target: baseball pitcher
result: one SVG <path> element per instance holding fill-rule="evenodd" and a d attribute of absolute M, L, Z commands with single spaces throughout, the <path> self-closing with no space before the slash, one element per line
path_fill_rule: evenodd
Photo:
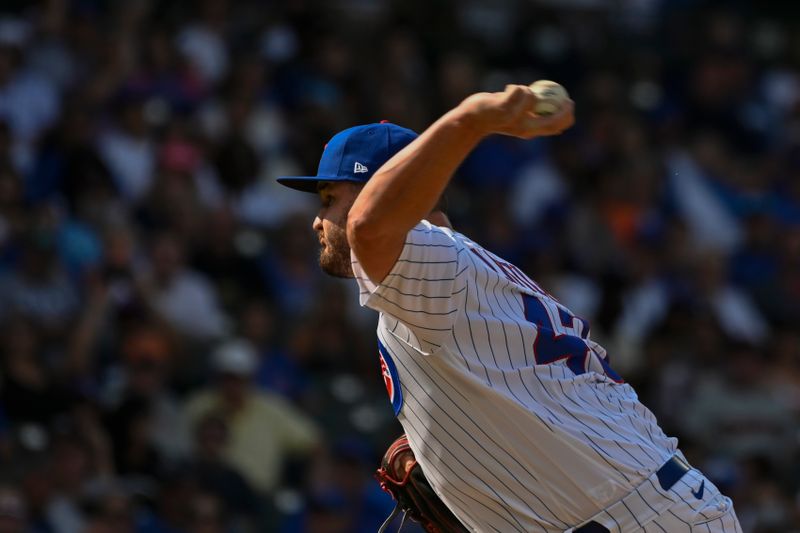
<path fill-rule="evenodd" d="M 359 125 L 336 134 L 324 149 L 316 176 L 278 178 L 286 186 L 320 195 L 321 207 L 313 225 L 320 242 L 320 266 L 330 275 L 355 278 L 360 290 L 360 302 L 380 313 L 377 331 L 380 366 L 395 413 L 408 437 L 394 444 L 385 458 L 378 478 L 410 515 L 430 531 L 523 532 L 741 532 L 732 504 L 701 472 L 689 466 L 674 440 L 663 433 L 652 413 L 640 403 L 633 389 L 610 368 L 606 351 L 591 339 L 589 326 L 514 265 L 445 225 L 440 213 L 431 213 L 454 171 L 481 139 L 495 133 L 528 139 L 559 134 L 573 124 L 572 101 L 550 116 L 535 116 L 536 95 L 526 86 L 512 85 L 502 92 L 473 94 L 419 135 L 390 123 Z"/>

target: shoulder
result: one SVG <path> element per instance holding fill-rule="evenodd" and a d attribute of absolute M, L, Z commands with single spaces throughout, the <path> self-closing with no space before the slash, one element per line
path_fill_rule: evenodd
<path fill-rule="evenodd" d="M 411 281 L 422 281 L 448 277 L 452 278 L 462 250 L 465 246 L 458 234 L 447 228 L 434 225 L 424 219 L 408 232 L 403 243 L 403 248 L 393 267 L 383 282 L 391 284 L 393 278 L 405 279 Z"/>
<path fill-rule="evenodd" d="M 445 226 L 438 226 L 424 219 L 419 221 L 419 224 L 410 229 L 408 233 L 410 235 L 426 235 L 435 236 L 439 238 L 446 239 L 455 240 L 455 236 L 459 234 Z"/>
<path fill-rule="evenodd" d="M 457 254 L 464 247 L 464 243 L 460 235 L 449 228 L 435 225 L 424 219 L 407 233 L 399 260 L 404 261 L 422 260 L 429 261 L 434 261 L 438 258 L 454 259 Z"/>

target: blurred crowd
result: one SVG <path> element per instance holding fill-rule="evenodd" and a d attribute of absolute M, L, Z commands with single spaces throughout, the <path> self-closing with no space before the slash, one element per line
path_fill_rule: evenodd
<path fill-rule="evenodd" d="M 470 93 L 546 78 L 564 83 L 577 103 L 577 126 L 561 137 L 530 142 L 490 137 L 465 161 L 448 193 L 448 211 L 457 229 L 516 264 L 593 325 L 593 337 L 610 350 L 613 367 L 633 386 L 691 460 L 733 498 L 745 532 L 800 532 L 800 24 L 777 3 L 664 0 L 370 0 L 198 1 L 6 0 L 0 13 L 0 533 L 300 533 L 373 533 L 394 506 L 370 476 L 383 450 L 401 431 L 388 404 L 376 357 L 373 313 L 358 308 L 354 284 L 322 276 L 316 264 L 317 244 L 310 227 L 317 199 L 275 185 L 276 175 L 314 173 L 323 146 L 333 133 L 351 125 L 386 119 L 419 131 Z"/>

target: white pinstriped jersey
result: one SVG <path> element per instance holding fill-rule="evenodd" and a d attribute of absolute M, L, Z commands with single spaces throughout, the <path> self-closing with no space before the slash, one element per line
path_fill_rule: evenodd
<path fill-rule="evenodd" d="M 620 382 L 607 363 L 605 350 L 589 339 L 589 325 L 572 314 L 517 269 L 460 234 L 423 221 L 408 233 L 404 248 L 390 274 L 378 285 L 369 280 L 353 255 L 353 267 L 361 292 L 361 303 L 380 312 L 378 328 L 379 354 L 384 378 L 396 414 L 423 469 L 437 493 L 470 530 L 503 532 L 560 531 L 573 527 L 630 492 L 675 453 L 678 441 L 665 435 L 629 385 Z"/>

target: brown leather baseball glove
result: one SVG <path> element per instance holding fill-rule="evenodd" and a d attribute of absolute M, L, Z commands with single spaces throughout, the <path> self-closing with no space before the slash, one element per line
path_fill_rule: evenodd
<path fill-rule="evenodd" d="M 395 509 L 380 528 L 378 533 L 384 533 L 389 524 L 400 512 L 404 513 L 399 532 L 408 517 L 420 523 L 428 533 L 467 533 L 468 531 L 437 495 L 427 480 L 408 443 L 408 438 L 404 434 L 390 446 L 384 456 L 375 476 L 383 490 L 390 494 L 397 503 Z"/>

